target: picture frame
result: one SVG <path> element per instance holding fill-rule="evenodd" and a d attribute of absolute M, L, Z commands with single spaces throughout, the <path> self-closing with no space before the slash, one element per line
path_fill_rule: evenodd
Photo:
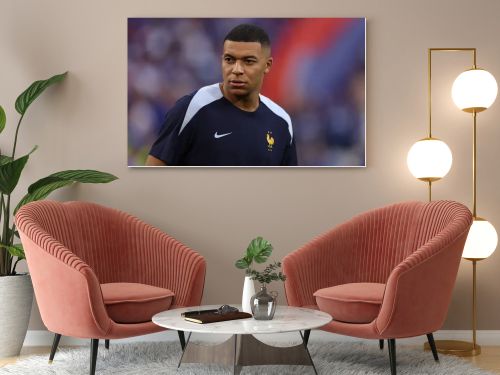
<path fill-rule="evenodd" d="M 265 74 L 260 92 L 261 104 L 266 97 L 289 115 L 291 125 L 289 133 L 295 147 L 297 163 L 286 167 L 366 167 L 366 18 L 128 18 L 128 167 L 144 166 L 155 142 L 159 142 L 160 133 L 172 124 L 165 124 L 166 115 L 173 109 L 178 101 L 188 95 L 194 95 L 202 88 L 222 82 L 221 68 L 225 38 L 232 29 L 241 24 L 255 25 L 269 34 L 272 65 L 269 72 Z M 252 157 L 246 159 L 242 156 L 267 147 L 268 154 L 260 152 L 265 159 L 286 142 L 272 132 L 259 136 L 256 145 L 245 147 L 252 137 L 247 135 L 238 140 L 232 139 L 233 145 L 244 141 L 240 154 L 231 156 L 219 162 L 212 149 L 190 164 L 181 158 L 167 166 L 249 167 L 266 166 L 285 167 L 276 155 L 273 165 Z M 196 134 L 194 130 L 180 152 L 185 153 Z M 204 128 L 207 119 L 194 127 Z M 163 146 L 168 154 L 173 146 Z M 229 134 L 215 131 L 214 136 Z"/>

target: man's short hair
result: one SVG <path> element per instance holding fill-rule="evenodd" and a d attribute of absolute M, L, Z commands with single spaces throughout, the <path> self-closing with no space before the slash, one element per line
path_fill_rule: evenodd
<path fill-rule="evenodd" d="M 240 24 L 232 29 L 226 36 L 224 39 L 224 43 L 227 39 L 228 40 L 236 42 L 256 42 L 260 43 L 264 47 L 270 47 L 271 43 L 268 35 L 265 30 L 258 26 L 251 24 Z"/>

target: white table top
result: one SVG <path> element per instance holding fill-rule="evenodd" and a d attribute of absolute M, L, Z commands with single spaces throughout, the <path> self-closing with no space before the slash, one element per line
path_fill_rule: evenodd
<path fill-rule="evenodd" d="M 217 309 L 220 305 L 208 305 L 204 306 L 168 310 L 157 314 L 153 316 L 152 321 L 156 324 L 166 328 L 190 332 L 205 333 L 234 334 L 255 334 L 278 333 L 295 331 L 318 328 L 330 322 L 332 318 L 329 314 L 316 310 L 302 308 L 283 306 L 277 306 L 273 320 L 256 320 L 252 318 L 227 321 L 204 324 L 199 324 L 187 321 L 180 314 L 184 312 L 211 309 Z M 240 308 L 240 306 L 234 306 Z"/>

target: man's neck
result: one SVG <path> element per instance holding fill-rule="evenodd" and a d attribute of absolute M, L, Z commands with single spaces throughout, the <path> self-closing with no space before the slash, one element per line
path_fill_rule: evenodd
<path fill-rule="evenodd" d="M 223 96 L 235 106 L 241 110 L 249 112 L 253 112 L 257 110 L 259 106 L 259 95 L 260 94 L 256 93 L 252 95 L 244 96 L 232 96 L 227 93 L 224 89 L 222 82 L 219 86 Z"/>

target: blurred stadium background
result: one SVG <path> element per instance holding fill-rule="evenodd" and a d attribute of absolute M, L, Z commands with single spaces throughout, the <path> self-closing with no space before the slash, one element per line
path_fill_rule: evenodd
<path fill-rule="evenodd" d="M 299 166 L 365 166 L 365 18 L 250 18 L 246 19 L 226 18 L 129 18 L 128 23 L 128 166 L 143 166 L 148 153 L 159 132 L 166 113 L 178 99 L 206 85 L 221 81 L 221 63 L 222 41 L 231 28 L 241 23 L 251 23 L 259 25 L 268 32 L 272 45 L 273 67 L 265 79 L 262 93 L 283 107 L 291 115 L 296 141 Z"/>

